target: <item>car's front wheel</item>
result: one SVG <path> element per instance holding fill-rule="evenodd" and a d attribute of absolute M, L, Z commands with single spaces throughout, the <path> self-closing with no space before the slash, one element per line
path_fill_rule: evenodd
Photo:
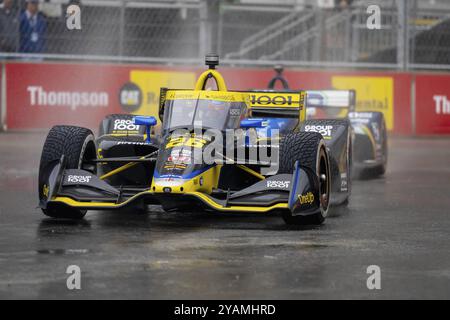
<path fill-rule="evenodd" d="M 61 156 L 64 155 L 66 162 L 66 169 L 81 169 L 96 173 L 96 166 L 89 163 L 89 160 L 96 159 L 96 148 L 93 134 L 91 130 L 84 128 L 73 126 L 54 126 L 50 131 L 45 141 L 41 157 L 39 169 L 39 200 L 47 200 L 48 190 L 47 182 L 51 172 L 50 168 L 61 159 Z M 42 211 L 45 215 L 56 218 L 82 219 L 85 215 L 87 211 L 73 208 L 63 205 L 53 204 Z"/>
<path fill-rule="evenodd" d="M 288 173 L 293 174 L 295 164 L 298 160 L 301 165 L 307 167 L 317 176 L 319 183 L 319 209 L 315 214 L 305 216 L 299 215 L 294 215 L 288 210 L 282 212 L 283 219 L 287 224 L 294 225 L 315 225 L 322 224 L 327 216 L 330 202 L 331 181 L 330 166 L 329 159 L 325 143 L 322 136 L 318 133 L 312 132 L 301 132 L 285 135 L 280 142 L 280 162 L 279 173 Z"/>

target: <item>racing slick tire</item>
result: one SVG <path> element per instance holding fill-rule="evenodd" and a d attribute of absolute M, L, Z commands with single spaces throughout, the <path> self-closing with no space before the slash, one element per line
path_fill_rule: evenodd
<path fill-rule="evenodd" d="M 320 204 L 320 210 L 314 214 L 305 216 L 297 215 L 293 216 L 290 210 L 282 211 L 282 216 L 286 224 L 291 225 L 319 225 L 323 223 L 328 213 L 331 188 L 331 181 L 330 164 L 327 149 L 323 138 L 321 134 L 313 132 L 299 132 L 297 133 L 288 134 L 281 139 L 280 144 L 280 156 L 281 154 L 278 174 L 288 173 L 286 174 L 293 174 L 295 164 L 298 160 L 300 165 L 307 167 L 315 173 L 319 180 Z"/>
<path fill-rule="evenodd" d="M 347 155 L 346 159 L 347 195 L 343 201 L 339 202 L 333 203 L 333 205 L 338 206 L 342 206 L 344 207 L 348 205 L 351 194 L 352 183 L 353 161 L 353 156 L 352 133 L 351 126 L 349 120 L 345 119 L 320 119 L 316 120 L 308 120 L 303 123 L 302 127 L 311 126 L 335 126 L 333 127 L 341 126 L 348 127 L 347 135 L 346 139 L 347 141 L 346 145 L 347 147 L 346 151 Z M 342 161 L 343 160 L 338 160 L 331 152 L 330 157 L 330 165 L 332 185 L 332 191 L 337 189 L 338 191 L 341 187 L 342 183 L 341 173 L 339 168 L 340 166 L 338 161 Z"/>
<path fill-rule="evenodd" d="M 82 169 L 96 173 L 96 165 L 87 165 L 85 161 L 96 158 L 96 148 L 93 134 L 91 130 L 84 128 L 73 126 L 54 126 L 50 131 L 45 141 L 41 157 L 39 169 L 39 197 L 42 201 L 44 197 L 44 186 L 50 173 L 47 167 L 56 161 L 60 160 L 63 154 L 66 161 L 66 169 Z M 45 215 L 55 218 L 81 219 L 86 215 L 86 210 L 81 210 L 63 205 L 53 204 L 42 210 Z"/>
<path fill-rule="evenodd" d="M 387 138 L 387 133 L 385 121 L 383 116 L 383 118 L 381 122 L 381 129 L 380 129 L 382 137 L 382 163 L 376 166 L 371 168 L 367 168 L 363 169 L 359 176 L 362 179 L 375 179 L 385 174 L 387 166 L 388 151 Z"/>

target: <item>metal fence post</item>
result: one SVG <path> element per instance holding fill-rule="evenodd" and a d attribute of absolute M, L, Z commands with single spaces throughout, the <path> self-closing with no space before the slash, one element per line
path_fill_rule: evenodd
<path fill-rule="evenodd" d="M 200 8 L 200 46 L 199 58 L 203 58 L 205 54 L 213 52 L 217 52 L 218 46 L 218 40 L 215 36 L 213 40 L 213 35 L 218 35 L 218 23 L 219 15 L 220 1 L 214 0 L 202 0 Z"/>
<path fill-rule="evenodd" d="M 218 14 L 218 19 L 217 38 L 217 53 L 222 56 L 226 55 L 222 52 L 223 28 L 223 14 L 224 14 L 223 10 L 224 10 L 221 3 L 219 3 Z"/>
<path fill-rule="evenodd" d="M 414 30 L 408 22 L 408 36 L 411 40 L 410 42 L 408 62 L 409 63 L 408 67 L 408 71 L 410 69 L 409 65 L 414 64 L 415 64 L 415 44 L 416 46 L 415 38 L 417 34 L 417 30 L 414 24 Z M 417 0 L 412 0 L 412 6 L 409 7 L 408 18 L 410 20 L 414 20 L 417 18 L 417 14 L 418 4 Z"/>
<path fill-rule="evenodd" d="M 397 0 L 398 25 L 397 40 L 397 64 L 399 69 L 405 70 L 408 68 L 409 56 L 409 41 L 408 10 L 408 0 Z"/>
<path fill-rule="evenodd" d="M 350 59 L 352 59 L 348 62 L 353 62 L 358 60 L 359 58 L 359 53 L 360 51 L 359 46 L 360 30 L 358 26 L 360 17 L 359 15 L 356 15 L 355 19 L 351 24 L 351 53 Z"/>
<path fill-rule="evenodd" d="M 344 14 L 346 15 L 345 28 L 345 33 L 344 52 L 344 59 L 347 63 L 348 62 L 352 61 L 352 21 L 353 17 L 352 13 L 350 9 L 347 9 Z"/>
<path fill-rule="evenodd" d="M 198 58 L 200 59 L 207 53 L 208 49 L 208 9 L 207 0 L 202 0 L 200 5 L 200 9 L 199 15 L 200 19 L 199 24 L 199 47 Z"/>
<path fill-rule="evenodd" d="M 315 12 L 316 17 L 316 21 L 318 29 L 315 44 L 313 50 L 313 58 L 314 60 L 314 56 L 317 60 L 315 61 L 323 61 L 323 52 L 324 38 L 325 20 L 324 13 L 322 9 L 320 9 Z"/>
<path fill-rule="evenodd" d="M 120 12 L 120 17 L 119 24 L 120 22 L 119 31 L 119 56 L 122 57 L 124 52 L 125 25 L 125 16 L 126 2 L 123 0 L 121 1 Z"/>

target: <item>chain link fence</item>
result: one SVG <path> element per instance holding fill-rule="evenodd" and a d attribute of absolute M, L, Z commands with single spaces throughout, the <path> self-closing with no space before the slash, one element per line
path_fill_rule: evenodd
<path fill-rule="evenodd" d="M 45 43 L 40 50 L 28 50 L 21 44 L 24 33 L 23 28 L 25 18 L 23 13 L 28 3 L 24 0 L 19 1 L 9 0 L 13 2 L 12 10 L 17 24 L 15 32 L 16 48 L 2 48 L 4 52 L 13 52 L 39 54 L 52 54 L 111 57 L 139 57 L 168 58 L 199 57 L 202 46 L 200 42 L 200 26 L 201 2 L 181 1 L 177 3 L 146 1 L 101 1 L 54 1 L 41 3 L 40 10 L 45 30 L 39 33 Z M 66 26 L 66 8 L 73 3 L 79 5 L 81 10 L 81 30 L 69 30 Z M 6 32 L 10 33 L 8 38 L 11 38 L 12 28 L 7 29 L 0 30 L 2 38 L 6 37 Z"/>
<path fill-rule="evenodd" d="M 398 1 L 356 1 L 350 4 L 327 9 L 312 5 L 308 6 L 293 6 L 282 11 L 274 22 L 270 22 L 250 35 L 240 34 L 240 39 L 231 45 L 221 45 L 220 52 L 226 57 L 234 60 L 277 61 L 290 64 L 309 65 L 320 65 L 324 63 L 331 65 L 357 66 L 361 65 L 385 68 L 416 67 L 435 65 L 450 65 L 450 37 L 450 2 L 428 1 Z M 233 5 L 222 7 L 222 39 L 233 30 L 243 29 L 247 23 L 249 12 L 246 8 Z M 367 12 L 368 7 L 375 3 L 380 7 L 380 23 L 379 29 L 368 29 L 368 19 L 371 14 Z M 267 21 L 265 9 L 254 8 L 251 14 L 256 21 Z"/>
<path fill-rule="evenodd" d="M 80 59 L 114 61 L 135 61 L 168 63 L 175 62 L 179 63 L 200 62 L 206 52 L 214 51 L 220 54 L 224 63 L 238 65 L 272 65 L 276 63 L 300 66 L 366 67 L 405 69 L 422 68 L 450 68 L 450 1 L 438 0 L 380 0 L 376 1 L 354 0 L 327 1 L 307 0 L 282 0 L 276 1 L 254 0 L 180 0 L 176 1 L 112 0 L 48 0 L 41 3 L 39 9 L 46 28 L 38 34 L 43 44 L 40 48 L 31 50 L 24 45 L 24 24 L 27 17 L 24 12 L 28 4 L 25 0 L 4 0 L 6 9 L 2 7 L 0 17 L 0 57 L 7 58 Z M 74 3 L 81 7 L 81 30 L 68 30 L 66 26 L 66 7 Z M 373 4 L 379 5 L 381 21 L 379 28 L 372 30 L 368 28 L 367 22 L 371 14 L 366 10 Z M 327 7 L 327 3 L 334 5 Z"/>

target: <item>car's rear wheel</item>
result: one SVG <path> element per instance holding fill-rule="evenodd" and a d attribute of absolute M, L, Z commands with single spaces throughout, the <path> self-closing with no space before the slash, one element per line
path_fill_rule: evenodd
<path fill-rule="evenodd" d="M 66 169 L 81 169 L 89 171 L 95 174 L 96 170 L 96 166 L 89 163 L 89 160 L 96 158 L 96 148 L 93 134 L 91 130 L 84 128 L 72 126 L 55 126 L 50 131 L 45 141 L 41 157 L 39 169 L 39 200 L 46 200 L 48 187 L 46 184 L 51 171 L 51 167 L 55 165 L 61 158 L 63 154 L 66 162 Z M 45 215 L 56 218 L 82 219 L 85 215 L 86 211 L 54 203 L 42 210 Z"/>
<path fill-rule="evenodd" d="M 318 133 L 312 132 L 301 132 L 286 135 L 282 138 L 280 144 L 280 165 L 278 173 L 293 173 L 296 161 L 299 161 L 300 165 L 307 167 L 317 176 L 319 183 L 319 210 L 313 214 L 304 216 L 300 215 L 294 215 L 288 210 L 282 211 L 282 216 L 285 222 L 290 225 L 317 225 L 323 223 L 328 213 L 331 187 L 330 168 L 329 159 L 325 143 L 322 136 Z"/>
<path fill-rule="evenodd" d="M 348 119 L 315 119 L 306 121 L 302 124 L 302 128 L 311 127 L 328 127 L 330 126 L 334 128 L 343 127 L 347 128 L 346 145 L 346 150 L 341 153 L 341 150 L 334 149 L 332 144 L 328 146 L 334 151 L 330 151 L 330 165 L 332 185 L 332 192 L 337 194 L 336 195 L 335 199 L 332 199 L 333 205 L 345 206 L 348 205 L 351 192 L 352 150 L 352 132 L 350 123 Z M 332 136 L 326 138 L 340 139 L 337 141 L 342 141 L 342 137 Z M 342 189 L 346 187 L 347 189 L 343 197 L 341 194 L 343 193 Z M 346 169 L 341 172 L 344 160 Z M 345 155 L 345 160 L 341 158 Z M 338 142 L 339 145 L 342 142 Z M 346 177 L 343 177 L 344 173 Z"/>
<path fill-rule="evenodd" d="M 347 163 L 346 161 L 347 168 L 346 172 L 347 178 L 347 192 L 348 196 L 346 198 L 340 205 L 343 206 L 348 206 L 351 195 L 353 178 L 353 152 L 352 131 L 350 127 L 349 127 L 347 139 Z"/>
<path fill-rule="evenodd" d="M 380 133 L 382 136 L 382 160 L 380 164 L 374 167 L 369 168 L 365 168 L 360 174 L 360 178 L 365 179 L 374 179 L 379 177 L 385 174 L 387 166 L 388 150 L 387 137 L 387 133 L 386 126 L 384 118 L 383 118 L 381 122 Z"/>
<path fill-rule="evenodd" d="M 347 162 L 347 191 L 348 195 L 343 202 L 339 204 L 339 205 L 343 207 L 348 206 L 350 200 L 352 188 L 353 178 L 353 142 L 352 133 L 350 129 L 349 131 L 347 145 L 347 151 L 348 155 Z"/>

